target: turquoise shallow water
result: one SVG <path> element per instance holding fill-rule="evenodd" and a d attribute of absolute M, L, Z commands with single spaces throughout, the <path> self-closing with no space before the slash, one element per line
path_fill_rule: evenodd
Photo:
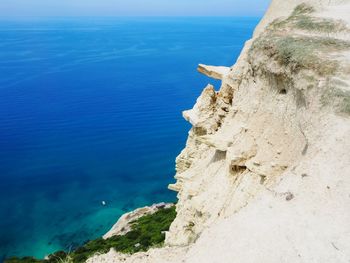
<path fill-rule="evenodd" d="M 68 250 L 90 239 L 101 236 L 110 228 L 120 215 L 137 207 L 163 201 L 176 201 L 176 194 L 167 190 L 167 184 L 173 182 L 175 158 L 184 146 L 190 126 L 181 118 L 181 111 L 192 107 L 198 95 L 209 81 L 218 87 L 219 83 L 210 80 L 196 73 L 197 63 L 230 65 L 235 61 L 246 39 L 250 37 L 259 18 L 136 18 L 102 19 L 98 18 L 58 19 L 31 19 L 12 21 L 0 21 L 0 225 L 0 259 L 10 255 L 42 257 L 51 252 L 62 249 Z M 107 202 L 106 206 L 101 205 L 102 200 Z"/>

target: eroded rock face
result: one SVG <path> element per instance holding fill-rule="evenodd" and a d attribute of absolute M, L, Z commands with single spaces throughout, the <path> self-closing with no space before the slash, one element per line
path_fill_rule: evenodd
<path fill-rule="evenodd" d="M 317 156 L 329 139 L 324 137 L 324 120 L 332 118 L 343 123 L 345 132 L 340 135 L 338 139 L 344 142 L 346 133 L 350 137 L 348 114 L 343 106 L 343 113 L 335 103 L 325 102 L 328 93 L 329 82 L 340 77 L 346 90 L 341 91 L 343 104 L 349 97 L 349 79 L 347 75 L 349 62 L 349 32 L 346 27 L 347 19 L 338 17 L 336 21 L 320 18 L 320 12 L 326 14 L 330 4 L 336 6 L 341 2 L 329 3 L 325 1 L 286 1 L 274 1 L 267 17 L 258 28 L 252 41 L 248 41 L 238 62 L 224 74 L 218 76 L 219 67 L 199 65 L 199 71 L 208 76 L 223 80 L 221 89 L 217 92 L 216 99 L 208 103 L 207 87 L 203 92 L 193 110 L 184 112 L 184 117 L 193 125 L 186 147 L 177 159 L 177 183 L 169 188 L 178 191 L 179 200 L 177 207 L 178 216 L 167 235 L 166 244 L 173 246 L 183 246 L 195 242 L 205 232 L 222 219 L 233 217 L 260 196 L 272 194 L 292 201 L 296 194 L 289 191 L 281 192 L 276 190 L 285 176 L 295 173 L 306 160 Z M 344 176 L 349 173 L 350 159 L 343 155 L 338 164 L 345 169 L 339 172 Z M 325 22 L 340 32 L 326 32 L 316 28 Z M 347 225 L 341 225 L 337 234 L 342 235 L 340 230 L 349 231 Z M 315 208 L 320 214 L 324 213 L 320 202 Z M 349 0 L 340 3 L 350 11 Z M 287 12 L 285 8 L 279 13 L 280 4 L 289 7 Z M 341 89 L 336 83 L 331 89 Z M 193 116 L 201 116 L 200 121 L 192 121 L 197 119 Z M 305 26 L 305 21 L 316 24 Z M 341 201 L 346 208 L 346 199 Z M 349 218 L 350 212 L 343 216 Z M 216 96 L 211 88 L 212 97 Z M 253 247 L 249 253 L 255 253 Z M 349 246 L 346 251 L 350 254 Z M 345 145 L 338 145 L 340 149 Z"/>
<path fill-rule="evenodd" d="M 211 130 L 216 129 L 215 122 L 212 122 L 211 120 L 214 114 L 217 95 L 212 85 L 208 85 L 203 91 L 192 110 L 184 111 L 183 114 L 184 118 L 193 125 L 195 132 L 202 135 L 213 131 Z"/>
<path fill-rule="evenodd" d="M 256 30 L 253 39 L 247 42 L 236 64 L 232 68 L 200 65 L 199 71 L 210 77 L 223 80 L 218 92 L 209 84 L 202 92 L 193 109 L 184 112 L 184 118 L 193 125 L 185 148 L 176 159 L 176 183 L 168 187 L 178 192 L 177 216 L 166 236 L 166 248 L 125 258 L 122 262 L 184 262 L 216 263 L 229 262 L 245 263 L 256 262 L 318 262 L 344 263 L 350 261 L 350 139 L 350 44 L 349 22 L 350 0 L 274 0 L 266 15 Z"/>

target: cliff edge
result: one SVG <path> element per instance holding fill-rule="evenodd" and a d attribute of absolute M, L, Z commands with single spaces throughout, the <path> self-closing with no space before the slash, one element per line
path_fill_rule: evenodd
<path fill-rule="evenodd" d="M 341 263 L 350 262 L 350 48 L 350 0 L 274 0 L 255 32 L 253 38 L 247 42 L 236 64 L 229 68 L 200 65 L 198 71 L 223 82 L 218 92 L 209 84 L 203 91 L 193 108 L 183 113 L 185 119 L 193 125 L 185 148 L 176 160 L 176 183 L 168 187 L 178 193 L 177 216 L 166 235 L 166 246 L 130 256 L 119 254 L 112 250 L 108 254 L 94 256 L 87 262 L 165 262 L 212 263 L 235 262 L 239 263 L 258 262 L 314 262 Z"/>

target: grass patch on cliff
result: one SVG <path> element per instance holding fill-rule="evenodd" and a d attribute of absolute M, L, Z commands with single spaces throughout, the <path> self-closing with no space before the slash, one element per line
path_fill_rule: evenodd
<path fill-rule="evenodd" d="M 288 17 L 283 19 L 279 18 L 270 23 L 269 28 L 274 30 L 284 28 L 288 25 L 294 20 L 298 19 L 298 18 L 307 16 L 314 12 L 315 11 L 314 8 L 306 4 L 300 4 L 293 10 L 292 14 Z"/>
<path fill-rule="evenodd" d="M 301 4 L 296 7 L 289 17 L 281 19 L 277 19 L 269 25 L 267 31 L 255 40 L 251 48 L 251 52 L 250 56 L 266 55 L 276 61 L 282 66 L 289 67 L 293 72 L 305 69 L 314 71 L 322 76 L 327 76 L 335 74 L 340 68 L 338 60 L 328 58 L 331 53 L 350 49 L 350 42 L 336 38 L 330 37 L 330 33 L 336 33 L 341 31 L 348 30 L 344 22 L 327 18 L 313 17 L 312 14 L 315 10 L 310 6 L 306 4 Z M 321 36 L 312 36 L 312 32 L 322 33 Z M 298 30 L 306 31 L 308 34 L 298 32 Z"/>
<path fill-rule="evenodd" d="M 312 6 L 311 6 L 305 3 L 303 3 L 301 4 L 297 6 L 296 6 L 291 15 L 292 17 L 295 16 L 305 15 L 310 14 L 316 11 L 315 10 Z"/>
<path fill-rule="evenodd" d="M 294 71 L 298 71 L 302 69 L 309 69 L 314 71 L 321 75 L 330 75 L 335 73 L 339 66 L 337 61 L 326 59 L 328 53 L 343 50 L 350 49 L 350 44 L 349 42 L 328 37 L 313 37 L 299 36 L 295 37 L 291 36 L 284 36 L 269 34 L 268 35 L 262 36 L 255 40 L 251 48 L 251 52 L 261 52 L 274 59 L 281 65 L 290 67 Z"/>
<path fill-rule="evenodd" d="M 317 17 L 312 17 L 311 15 L 315 10 L 310 6 L 306 4 L 301 4 L 296 7 L 290 16 L 284 19 L 277 19 L 270 24 L 269 28 L 273 30 L 284 29 L 288 28 L 291 29 L 299 29 L 305 31 L 317 32 L 331 34 L 329 33 L 334 33 L 342 31 L 348 30 L 345 23 L 337 20 Z"/>
<path fill-rule="evenodd" d="M 294 23 L 295 27 L 302 30 L 319 32 L 330 33 L 335 33 L 337 32 L 346 30 L 347 28 L 344 23 L 330 19 L 326 19 L 316 18 L 308 16 L 299 16 Z"/>
<path fill-rule="evenodd" d="M 125 234 L 126 235 L 115 236 L 105 240 L 101 238 L 87 242 L 86 244 L 76 249 L 69 254 L 62 251 L 49 255 L 48 259 L 40 260 L 30 257 L 19 258 L 15 257 L 11 258 L 5 260 L 5 263 L 60 263 L 66 262 L 81 263 L 86 261 L 90 257 L 99 253 L 107 253 L 112 248 L 119 252 L 132 254 L 141 251 L 146 251 L 150 248 L 156 246 L 161 246 L 165 239 L 165 235 L 164 231 L 168 231 L 171 224 L 176 216 L 175 205 L 174 207 L 161 209 L 153 214 L 144 216 L 133 222 L 131 222 L 131 231 Z"/>
<path fill-rule="evenodd" d="M 324 93 L 321 98 L 321 102 L 323 106 L 327 106 L 330 105 L 335 108 L 338 113 L 342 113 L 346 115 L 350 116 L 350 92 L 349 90 L 345 90 L 332 86 L 328 87 Z"/>

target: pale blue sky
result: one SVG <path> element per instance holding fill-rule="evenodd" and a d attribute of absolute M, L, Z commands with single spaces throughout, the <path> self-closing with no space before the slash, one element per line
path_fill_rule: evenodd
<path fill-rule="evenodd" d="M 9 16 L 258 16 L 263 14 L 271 0 L 0 0 L 0 17 Z"/>

